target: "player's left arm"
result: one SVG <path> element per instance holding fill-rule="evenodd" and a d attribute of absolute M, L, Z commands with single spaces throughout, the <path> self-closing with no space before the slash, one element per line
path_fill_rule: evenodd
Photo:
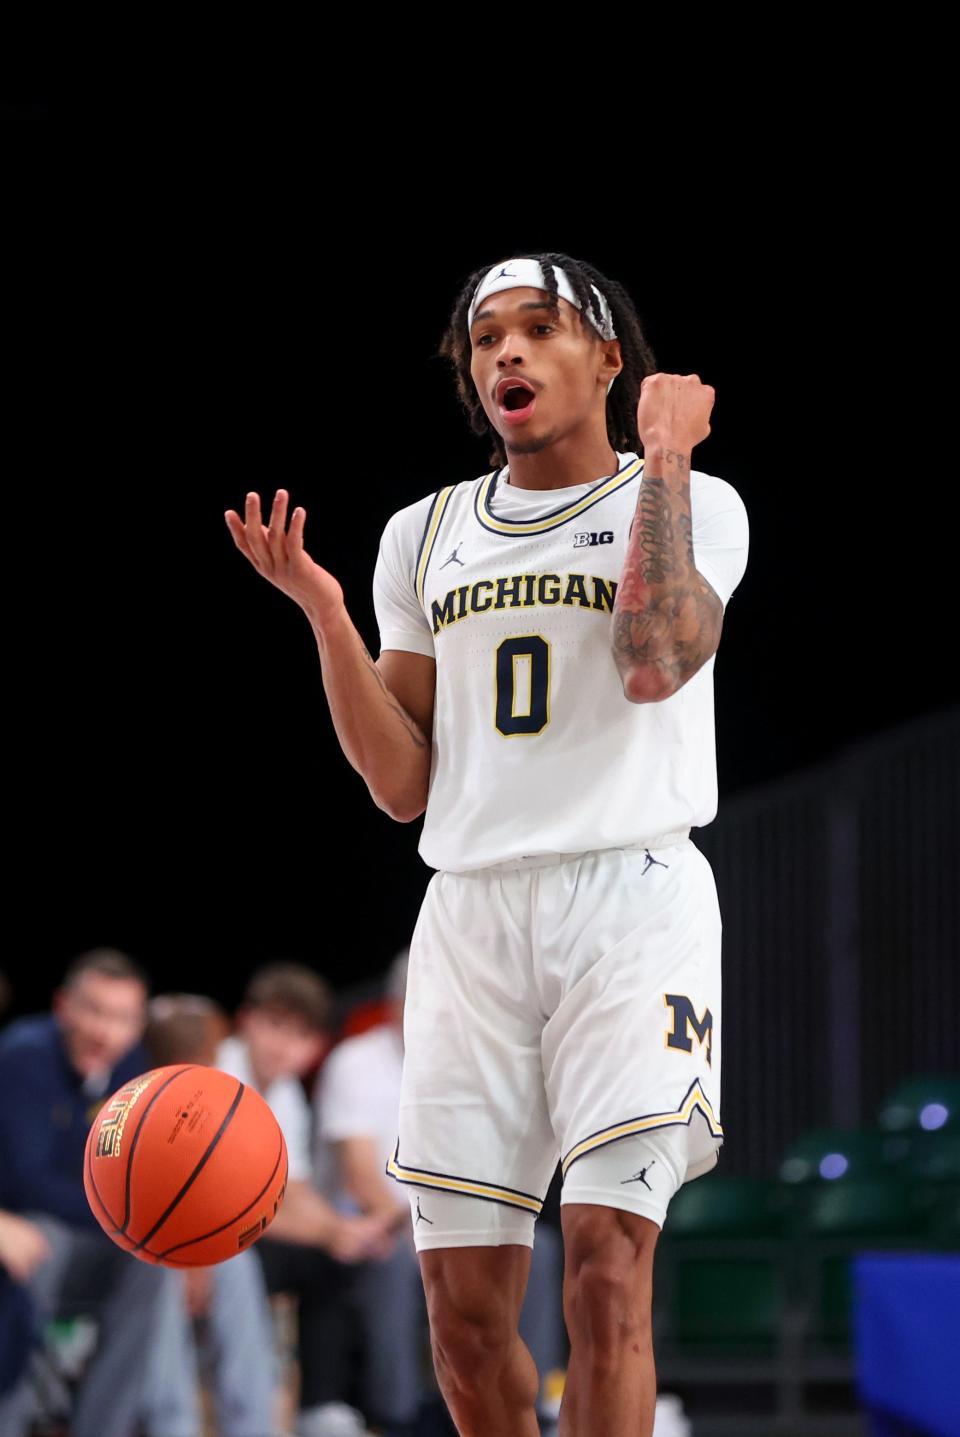
<path fill-rule="evenodd" d="M 723 602 L 695 565 L 690 489 L 691 454 L 694 446 L 708 436 L 715 391 L 695 377 L 657 374 L 643 380 L 638 408 L 638 433 L 644 449 L 644 473 L 613 614 L 613 654 L 626 697 L 634 703 L 659 702 L 677 692 L 717 651 L 723 622 Z"/>

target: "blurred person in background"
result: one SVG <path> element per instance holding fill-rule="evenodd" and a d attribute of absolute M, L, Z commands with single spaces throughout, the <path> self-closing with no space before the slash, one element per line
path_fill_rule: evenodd
<path fill-rule="evenodd" d="M 372 1256 L 386 1254 L 390 1248 L 390 1218 L 383 1213 L 352 1217 L 339 1213 L 314 1185 L 310 1152 L 313 1121 L 302 1080 L 315 1069 L 329 1047 L 333 998 L 324 980 L 304 965 L 280 961 L 263 967 L 253 975 L 237 1018 L 235 1034 L 220 1044 L 215 1065 L 256 1089 L 270 1106 L 284 1134 L 288 1152 L 289 1173 L 285 1199 L 269 1229 L 253 1249 L 262 1262 L 269 1293 L 291 1293 L 297 1298 L 301 1392 L 297 1430 L 301 1437 L 352 1437 L 365 1431 L 359 1414 L 344 1401 L 349 1331 L 345 1314 L 360 1272 L 355 1265 Z"/>
<path fill-rule="evenodd" d="M 426 1303 L 413 1238 L 409 1199 L 386 1175 L 386 1166 L 396 1146 L 403 1053 L 403 1016 L 409 955 L 405 949 L 394 958 L 384 984 L 390 1020 L 344 1041 L 333 1050 L 319 1074 L 316 1089 L 316 1168 L 318 1183 L 342 1209 L 380 1217 L 398 1237 L 393 1250 L 386 1258 L 368 1263 L 359 1275 L 351 1296 L 362 1335 L 364 1363 L 363 1392 L 368 1419 L 385 1427 L 390 1437 L 412 1437 L 423 1397 L 427 1327 Z M 542 1376 L 563 1366 L 565 1348 L 562 1325 L 562 1250 L 557 1230 L 542 1221 L 538 1227 L 520 1329 Z"/>
<path fill-rule="evenodd" d="M 0 1207 L 0 1434 L 21 1430 L 29 1415 L 29 1386 L 22 1380 L 27 1370 L 34 1329 L 33 1311 L 27 1284 L 35 1271 L 50 1255 L 50 1249 L 42 1230 L 35 1224 Z"/>
<path fill-rule="evenodd" d="M 172 1273 L 157 1317 L 144 1396 L 143 1423 L 147 1437 L 200 1437 L 204 1430 L 200 1396 L 200 1357 L 195 1335 L 195 1323 L 202 1330 L 219 1437 L 268 1437 L 277 1430 L 275 1420 L 277 1378 L 271 1313 L 261 1264 L 253 1251 L 245 1251 L 218 1265 Z M 153 1065 L 198 1064 L 216 1067 L 217 1049 L 230 1030 L 226 1015 L 211 999 L 198 995 L 169 993 L 151 1000 L 145 1038 Z"/>
<path fill-rule="evenodd" d="M 143 971 L 123 952 L 101 947 L 75 958 L 54 998 L 52 1014 L 19 1019 L 0 1034 L 0 1085 L 17 1100 L 0 1105 L 0 1169 L 5 1209 L 30 1220 L 8 1231 L 5 1267 L 26 1280 L 39 1328 L 59 1315 L 95 1314 L 99 1324 L 97 1347 L 79 1383 L 70 1431 L 73 1437 L 131 1437 L 139 1414 L 149 1344 L 168 1273 L 126 1255 L 104 1235 L 88 1206 L 83 1183 L 83 1158 L 88 1130 L 104 1101 L 118 1088 L 151 1066 L 142 1044 L 148 985 Z M 23 1437 L 32 1416 L 28 1377 L 22 1375 L 10 1398 L 2 1437 Z"/>
<path fill-rule="evenodd" d="M 49 1255 L 49 1247 L 41 1230 L 34 1224 L 4 1209 L 5 1200 L 4 1175 L 0 1171 L 0 1434 L 16 1428 L 17 1419 L 16 1406 L 23 1406 L 26 1393 L 20 1380 L 25 1373 L 29 1357 L 33 1327 L 33 1317 L 27 1284 L 33 1272 Z M 0 971 L 0 1022 L 5 1016 L 10 1002 L 10 990 L 5 975 Z"/>

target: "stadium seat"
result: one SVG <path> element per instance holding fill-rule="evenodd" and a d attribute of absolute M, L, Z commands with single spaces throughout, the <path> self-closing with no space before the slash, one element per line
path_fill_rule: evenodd
<path fill-rule="evenodd" d="M 780 1220 L 775 1201 L 775 1190 L 770 1183 L 731 1177 L 709 1177 L 683 1187 L 672 1201 L 658 1256 L 658 1325 L 664 1343 L 685 1351 L 710 1352 L 715 1354 L 772 1352 L 777 1343 L 787 1284 L 787 1248 L 780 1234 Z"/>
<path fill-rule="evenodd" d="M 804 1134 L 786 1151 L 779 1168 L 779 1176 L 782 1183 L 792 1186 L 823 1181 L 831 1182 L 841 1178 L 865 1177 L 883 1172 L 891 1162 L 896 1162 L 906 1155 L 907 1146 L 882 1130 L 851 1130 L 817 1129 Z"/>
<path fill-rule="evenodd" d="M 880 1126 L 890 1133 L 901 1133 L 913 1130 L 936 1131 L 945 1129 L 960 1130 L 960 1075 L 917 1077 L 904 1081 L 887 1097 L 878 1114 Z"/>
<path fill-rule="evenodd" d="M 947 1130 L 915 1133 L 911 1136 L 908 1167 L 917 1209 L 924 1219 L 929 1238 L 936 1247 L 950 1251 L 960 1249 L 960 1130 Z"/>
<path fill-rule="evenodd" d="M 851 1257 L 860 1252 L 893 1248 L 924 1247 L 924 1220 L 918 1210 L 913 1189 L 906 1175 L 886 1173 L 819 1184 L 811 1190 L 801 1220 L 800 1234 L 802 1257 L 800 1269 L 803 1278 L 806 1341 L 825 1347 L 846 1347 L 850 1340 L 851 1316 Z"/>

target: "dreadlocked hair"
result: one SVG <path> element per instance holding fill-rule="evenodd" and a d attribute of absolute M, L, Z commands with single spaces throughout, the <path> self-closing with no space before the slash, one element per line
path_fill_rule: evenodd
<path fill-rule="evenodd" d="M 595 286 L 607 298 L 624 366 L 606 401 L 607 435 L 612 448 L 622 452 L 639 452 L 640 444 L 637 428 L 637 408 L 642 380 L 657 369 L 654 354 L 644 335 L 632 300 L 621 284 L 606 277 L 593 266 L 558 253 L 507 257 L 534 259 L 540 264 L 553 313 L 560 313 L 555 268 L 564 270 L 580 303 L 581 324 L 588 324 L 588 311 L 602 324 L 600 305 L 590 286 Z M 500 467 L 506 464 L 506 451 L 501 437 L 490 424 L 471 377 L 471 342 L 466 318 L 474 294 L 490 265 L 472 273 L 457 296 L 439 352 L 453 364 L 458 396 L 466 412 L 472 432 L 491 439 L 490 461 Z"/>

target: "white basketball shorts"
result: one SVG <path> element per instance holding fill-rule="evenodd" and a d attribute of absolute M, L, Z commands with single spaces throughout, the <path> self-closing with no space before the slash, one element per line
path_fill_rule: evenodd
<path fill-rule="evenodd" d="M 386 1171 L 409 1188 L 417 1248 L 532 1243 L 534 1225 L 559 1158 L 563 1176 L 562 1202 L 596 1203 L 642 1214 L 662 1226 L 668 1202 L 679 1185 L 713 1168 L 722 1139 L 719 1104 L 720 1076 L 721 923 L 714 875 L 686 829 L 633 848 L 605 850 L 563 858 L 528 859 L 464 874 L 437 872 L 428 886 L 411 944 L 404 1027 L 405 1051 L 397 1147 Z"/>

